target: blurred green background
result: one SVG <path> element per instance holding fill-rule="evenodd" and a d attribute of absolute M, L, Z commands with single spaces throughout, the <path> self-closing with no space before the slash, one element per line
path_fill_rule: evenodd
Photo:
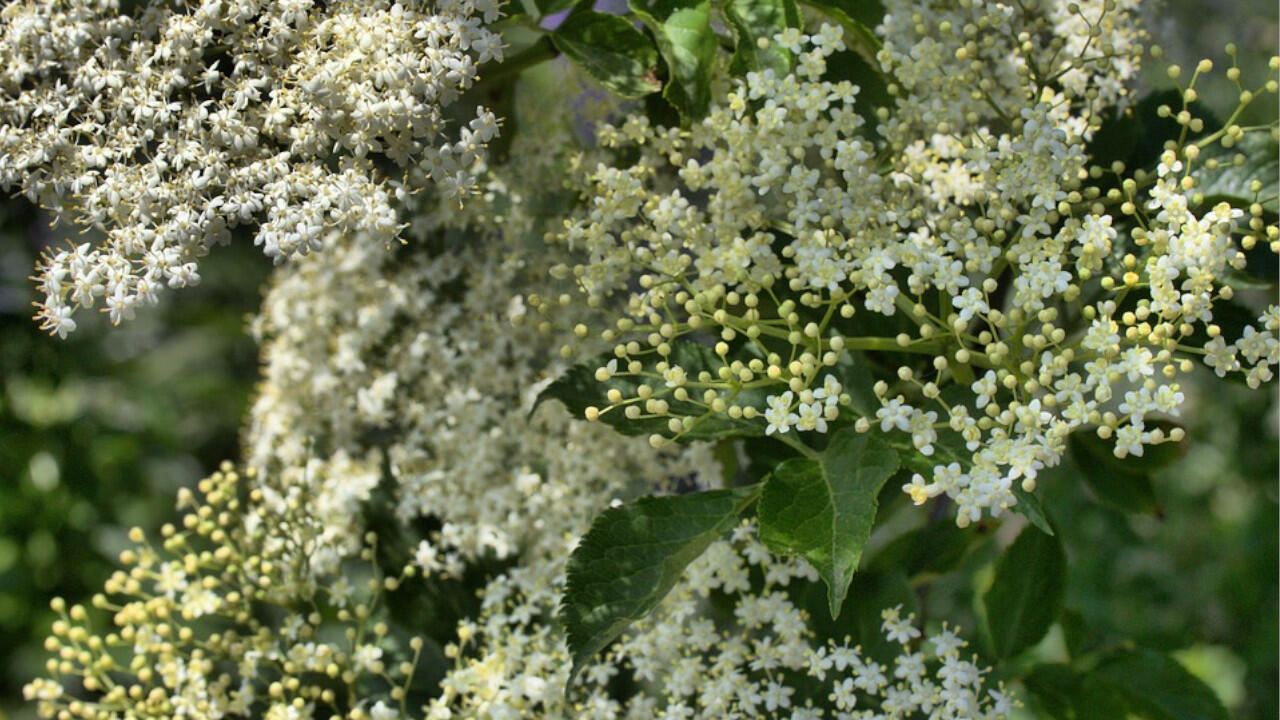
<path fill-rule="evenodd" d="M 237 432 L 256 377 L 256 349 L 244 332 L 246 315 L 256 309 L 271 265 L 247 242 L 219 249 L 203 261 L 201 286 L 165 295 L 159 307 L 141 310 L 138 319 L 112 330 L 101 316 L 87 321 L 65 342 L 47 337 L 31 321 L 33 261 L 47 244 L 66 242 L 67 228 L 53 228 L 22 199 L 0 202 L 0 720 L 33 717 L 21 701 L 21 688 L 44 664 L 42 642 L 52 618 L 47 601 L 55 595 L 84 600 L 101 587 L 132 524 L 151 529 L 171 519 L 175 490 L 194 482 L 223 459 L 237 457 Z M 1042 483 L 1062 526 L 1072 561 L 1069 604 L 1095 632 L 1133 638 L 1144 645 L 1169 650 L 1211 683 L 1238 718 L 1278 718 L 1278 534 L 1276 385 L 1254 393 L 1205 374 L 1189 392 L 1190 453 L 1157 481 L 1164 517 L 1131 517 L 1100 507 L 1077 482 Z M 1258 78 L 1277 45 L 1277 8 L 1274 0 L 1151 3 L 1147 23 L 1169 59 L 1190 67 L 1202 56 L 1226 65 L 1221 48 L 1228 40 L 1238 43 L 1248 85 Z M 1234 105 L 1234 93 L 1219 73 L 1201 87 L 1208 106 L 1225 116 Z M 1163 66 L 1144 70 L 1148 84 L 1164 84 Z M 1257 112 L 1275 117 L 1274 98 Z"/>
<path fill-rule="evenodd" d="M 218 249 L 202 262 L 203 283 L 195 288 L 164 295 L 159 306 L 141 310 L 136 320 L 112 329 L 104 316 L 85 313 L 81 327 L 66 340 L 47 337 L 32 320 L 33 284 L 28 278 L 43 246 L 66 241 L 64 227 L 53 228 L 24 201 L 12 200 L 0 205 L 0 718 L 34 717 L 21 707 L 21 686 L 41 670 L 45 657 L 41 644 L 53 618 L 47 603 L 55 595 L 83 601 L 101 589 L 133 524 L 152 529 L 172 518 L 176 488 L 191 485 L 224 459 L 237 457 L 237 433 L 257 372 L 257 349 L 244 330 L 246 318 L 257 306 L 271 263 L 249 243 Z"/>

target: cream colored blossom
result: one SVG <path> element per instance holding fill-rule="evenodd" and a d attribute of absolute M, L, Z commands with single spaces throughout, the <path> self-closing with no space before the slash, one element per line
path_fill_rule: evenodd
<path fill-rule="evenodd" d="M 481 106 L 465 126 L 449 127 L 442 112 L 477 80 L 479 64 L 502 59 L 501 41 L 483 25 L 499 18 L 498 4 L 489 0 L 449 0 L 439 3 L 348 0 L 318 4 L 279 0 L 205 0 L 182 7 L 155 1 L 126 14 L 115 0 L 23 0 L 6 4 L 0 16 L 0 187 L 19 191 L 55 211 L 59 218 L 94 231 L 101 239 L 50 251 L 40 265 L 38 282 L 45 297 L 36 315 L 47 329 L 62 336 L 75 328 L 74 310 L 101 305 L 115 323 L 132 316 L 137 306 L 155 302 L 162 290 L 199 283 L 198 258 L 250 229 L 254 243 L 277 263 L 322 248 L 330 232 L 370 232 L 391 243 L 401 229 L 396 207 L 406 195 L 405 174 L 425 176 L 443 196 L 457 200 L 474 191 L 474 166 L 497 131 L 495 116 Z"/>

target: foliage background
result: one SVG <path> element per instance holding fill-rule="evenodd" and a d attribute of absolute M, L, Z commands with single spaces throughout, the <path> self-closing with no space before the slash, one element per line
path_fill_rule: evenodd
<path fill-rule="evenodd" d="M 0 203 L 0 720 L 33 717 L 21 704 L 21 685 L 39 672 L 45 655 L 40 645 L 52 619 L 47 602 L 54 594 L 83 600 L 99 589 L 133 524 L 153 529 L 171 518 L 175 489 L 191 485 L 222 459 L 237 457 L 237 433 L 256 375 L 256 349 L 244 331 L 246 316 L 257 307 L 271 264 L 253 246 L 236 245 L 203 260 L 201 287 L 166 296 L 160 307 L 141 311 L 139 319 L 114 330 L 98 317 L 63 342 L 48 338 L 29 320 L 33 286 L 27 277 L 42 247 L 74 237 L 74 229 L 51 227 L 24 200 Z M 1049 476 L 1041 483 L 1064 531 L 1071 571 L 1069 606 L 1103 641 L 1108 631 L 1129 636 L 1146 646 L 1170 651 L 1212 685 L 1236 717 L 1266 719 L 1280 716 L 1278 509 L 1278 408 L 1275 384 L 1260 393 L 1220 383 L 1206 372 L 1188 394 L 1196 404 L 1187 412 L 1192 450 L 1157 480 L 1162 516 L 1130 516 L 1101 507 L 1063 468 L 1060 482 Z M 1221 47 L 1236 41 L 1245 75 L 1257 75 L 1277 46 L 1277 6 L 1270 0 L 1172 0 L 1149 8 L 1148 26 L 1171 59 L 1190 67 L 1201 56 L 1223 62 Z M 942 588 L 957 620 L 972 628 L 975 587 Z M 1209 106 L 1220 111 L 1235 103 L 1225 81 L 1203 93 Z M 1041 644 L 1040 653 L 1052 658 L 1069 639 L 1056 630 Z M 1146 68 L 1147 84 L 1163 86 L 1162 67 Z M 971 562 L 990 562 L 981 552 Z"/>

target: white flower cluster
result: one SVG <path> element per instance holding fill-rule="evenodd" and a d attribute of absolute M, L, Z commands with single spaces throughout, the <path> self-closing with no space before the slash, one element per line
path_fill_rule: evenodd
<path fill-rule="evenodd" d="M 878 59 L 897 87 L 895 108 L 886 133 L 906 146 L 921 137 L 963 135 L 996 121 L 1014 119 L 1030 98 L 1052 88 L 1044 99 L 1053 106 L 1052 121 L 1077 136 L 1087 136 L 1089 120 L 1105 107 L 1126 104 L 1129 81 L 1137 75 L 1145 34 L 1137 21 L 1138 0 L 1086 0 L 1082 2 L 1054 0 L 1032 3 L 985 2 L 981 0 L 950 2 L 891 0 L 885 3 L 886 15 L 878 33 L 884 40 Z"/>
<path fill-rule="evenodd" d="M 1007 717 L 1014 703 L 1004 690 L 983 689 L 983 670 L 963 654 L 966 643 L 948 627 L 923 640 L 912 616 L 902 617 L 899 608 L 884 609 L 882 631 L 888 642 L 898 644 L 896 654 L 881 658 L 845 640 L 816 640 L 806 613 L 793 600 L 788 591 L 818 578 L 807 562 L 774 556 L 757 540 L 753 526 L 744 523 L 729 540 L 716 542 L 686 570 L 683 578 L 650 617 L 636 624 L 603 656 L 583 669 L 581 685 L 566 696 L 560 691 L 568 677 L 569 657 L 561 638 L 547 629 L 546 618 L 553 612 L 563 578 L 561 561 L 509 574 L 491 583 L 484 593 L 486 609 L 479 621 L 462 623 L 457 644 L 446 649 L 459 660 L 442 684 L 444 692 L 428 709 L 429 720 L 544 718 L 665 720 L 773 718 L 796 720 L 985 719 Z M 632 697 L 620 701 L 609 689 L 620 680 L 637 689 Z M 712 596 L 726 600 L 720 612 L 712 612 Z M 752 590 L 753 574 L 763 576 L 763 586 Z"/>
<path fill-rule="evenodd" d="M 293 485 L 313 487 L 312 510 L 325 537 L 310 563 L 326 573 L 361 543 L 360 511 L 383 481 L 391 491 L 395 516 L 406 525 L 427 516 L 442 526 L 418 545 L 416 563 L 422 571 L 458 576 L 466 564 L 480 559 L 565 554 L 564 527 L 594 515 L 608 498 L 628 491 L 632 478 L 657 479 L 691 474 L 710 463 L 705 447 L 674 457 L 656 454 L 642 442 L 578 422 L 549 407 L 528 416 L 540 388 L 564 370 L 556 355 L 559 344 L 579 342 L 570 328 L 581 322 L 598 322 L 596 311 L 542 300 L 555 285 L 547 273 L 556 253 L 542 250 L 540 204 L 563 192 L 541 179 L 559 171 L 560 155 L 538 150 L 548 142 L 572 143 L 563 122 L 548 122 L 557 129 L 519 135 L 513 155 L 529 159 L 493 170 L 482 177 L 482 192 L 464 211 L 435 207 L 424 192 L 411 244 L 388 249 L 382 238 L 371 234 L 334 235 L 326 252 L 299 259 L 279 272 L 253 325 L 265 359 L 264 379 L 250 412 L 246 452 L 250 466 Z"/>
<path fill-rule="evenodd" d="M 330 231 L 378 233 L 389 242 L 400 230 L 395 207 L 408 193 L 397 173 L 410 172 L 430 179 L 444 196 L 461 198 L 474 190 L 474 165 L 498 130 L 495 116 L 484 108 L 454 133 L 447 132 L 444 110 L 477 80 L 478 64 L 502 59 L 501 37 L 485 28 L 500 15 L 495 0 L 343 0 L 316 4 L 291 0 L 205 0 L 195 3 L 154 2 L 126 15 L 115 0 L 19 0 L 0 10 L 0 158 L 0 188 L 18 189 L 70 221 L 103 232 L 103 239 L 50 252 L 40 266 L 38 281 L 45 297 L 36 314 L 48 330 L 63 336 L 75 329 L 74 310 L 102 304 L 114 323 L 131 316 L 138 305 L 153 302 L 162 289 L 199 283 L 197 260 L 214 245 L 229 242 L 238 227 L 253 227 L 254 242 L 278 262 L 321 248 Z"/>
<path fill-rule="evenodd" d="M 796 54 L 796 74 L 751 73 L 691 129 L 655 128 L 640 114 L 598 130 L 600 147 L 565 167 L 566 120 L 517 138 L 513 166 L 485 169 L 480 150 L 496 129 L 487 112 L 443 147 L 441 109 L 475 81 L 476 63 L 499 58 L 492 5 L 208 0 L 184 13 L 160 3 L 127 17 L 110 0 L 7 5 L 0 50 L 21 60 L 5 75 L 0 180 L 46 202 L 59 201 L 109 237 L 48 259 L 43 319 L 55 333 L 72 330 L 71 309 L 103 299 L 116 319 L 164 285 L 195 281 L 194 259 L 239 226 L 258 222 L 257 242 L 289 264 L 280 268 L 252 329 L 263 347 L 264 375 L 245 436 L 248 471 L 219 473 L 201 486 L 207 501 L 163 533 L 166 553 L 135 552 L 108 589 L 131 598 L 112 608 L 119 631 L 101 637 L 82 627 L 83 608 L 56 627 L 50 675 L 80 677 L 93 702 L 44 679 L 27 690 L 47 717 L 265 717 L 271 720 L 433 718 L 1002 718 L 1012 711 L 1004 688 L 991 689 L 954 628 L 923 630 L 899 608 L 877 608 L 892 654 L 818 635 L 794 591 L 818 579 L 808 563 L 771 555 L 747 522 L 695 560 L 667 599 L 589 665 L 566 699 L 571 660 L 554 619 L 569 553 L 598 509 L 619 497 L 721 486 L 723 469 L 705 444 L 668 448 L 571 419 L 554 403 L 534 409 L 536 396 L 572 353 L 614 348 L 597 379 L 643 378 L 633 398 L 615 389 L 587 416 L 666 417 L 675 436 L 722 412 L 784 442 L 846 422 L 865 432 L 903 433 L 933 468 L 903 487 L 918 503 L 943 493 L 955 500 L 959 525 L 1007 510 L 1063 452 L 1068 433 L 1085 429 L 1113 439 L 1120 457 L 1181 436 L 1154 421 L 1178 413 L 1190 355 L 1259 384 L 1280 360 L 1280 310 L 1231 338 L 1216 324 L 1249 249 L 1280 245 L 1260 206 L 1204 205 L 1194 172 L 1201 146 L 1176 143 L 1153 174 L 1091 167 L 1084 149 L 1101 105 L 1121 99 L 1141 41 L 1126 3 L 890 3 L 881 36 L 897 99 L 867 127 L 852 83 L 824 80 L 828 58 L 844 49 L 839 27 L 775 37 Z M 460 623 L 440 695 L 421 708 L 405 702 L 421 645 L 377 623 L 378 595 L 417 575 L 455 575 L 495 557 L 504 563 L 483 589 L 481 616 Z M 413 543 L 403 568 L 357 592 L 346 577 L 352 555 L 374 560 L 364 514 L 382 511 Z M 568 176 L 586 201 L 565 223 L 558 245 L 544 246 L 544 218 L 569 215 L 546 177 Z M 842 373 L 867 357 L 921 356 L 867 390 Z M 715 370 L 682 366 L 672 346 L 688 337 L 711 340 Z M 252 611 L 265 604 L 291 608 L 280 628 L 262 623 Z M 389 244 L 400 230 L 394 207 L 409 206 L 413 245 Z M 1232 124 L 1200 144 L 1236 143 L 1245 131 Z M 120 681 L 115 650 L 130 652 L 134 680 Z M 189 624 L 214 615 L 237 625 L 227 632 Z M 668 399 L 701 408 L 698 417 L 672 416 Z M 590 302 L 553 290 L 572 276 Z M 431 177 L 436 187 L 411 199 L 406 188 Z M 476 189 L 479 199 L 458 212 L 456 196 Z M 350 628 L 331 640 L 329 614 Z M 1188 110 L 1169 112 L 1198 134 Z M 408 177 L 387 177 L 383 159 Z"/>
<path fill-rule="evenodd" d="M 547 364 L 562 334 L 537 332 L 533 321 L 510 326 L 509 314 L 541 313 L 504 300 L 541 282 L 520 261 L 483 246 L 431 256 L 413 246 L 389 252 L 374 240 L 358 239 L 292 264 L 270 292 L 257 328 L 266 336 L 267 377 L 253 413 L 254 463 L 289 473 L 295 481 L 323 477 L 312 511 L 322 515 L 335 561 L 357 544 L 360 528 L 349 520 L 372 493 L 361 472 L 327 470 L 323 455 L 331 450 L 345 462 L 367 452 L 369 469 L 388 457 L 399 519 L 440 518 L 442 529 L 419 543 L 411 561 L 415 573 L 458 575 L 467 564 L 492 555 L 517 562 L 484 587 L 482 617 L 464 622 L 447 654 L 458 663 L 441 684 L 442 694 L 423 711 L 428 718 L 574 717 L 754 717 L 767 712 L 797 718 L 864 717 L 856 714 L 827 715 L 796 693 L 809 672 L 844 706 L 883 709 L 866 717 L 998 717 L 1008 709 L 1005 696 L 983 694 L 979 670 L 945 636 L 932 678 L 917 651 L 879 665 L 853 647 L 816 643 L 803 615 L 781 592 L 791 580 L 816 581 L 810 565 L 769 555 L 747 527 L 737 532 L 735 544 L 718 543 L 692 567 L 657 616 L 637 626 L 614 650 L 585 672 L 592 689 L 566 704 L 562 690 L 571 663 L 552 618 L 563 584 L 565 558 L 595 512 L 612 498 L 637 491 L 631 477 L 661 484 L 669 477 L 715 486 L 722 472 L 704 445 L 692 445 L 677 455 L 653 453 L 642 441 L 572 419 L 552 405 L 527 418 L 535 388 L 558 372 Z M 715 631 L 704 606 L 707 592 L 734 592 L 743 617 L 735 627 Z M 669 692 L 613 698 L 604 686 L 619 672 L 633 673 L 639 681 L 668 683 Z M 673 694 L 715 667 L 720 695 Z M 768 580 L 762 595 L 750 590 L 749 572 L 757 566 Z M 588 315 L 557 319 L 550 308 L 544 318 L 564 327 Z M 325 568 L 321 553 L 312 553 L 313 568 Z"/>
<path fill-rule="evenodd" d="M 838 405 L 844 388 L 834 375 L 827 374 L 821 388 L 801 390 L 797 400 L 790 389 L 779 396 L 769 396 L 766 400 L 768 408 L 763 415 L 767 421 L 766 435 L 771 435 L 776 432 L 785 434 L 792 426 L 801 431 L 827 432 L 827 421 L 836 419 L 839 415 Z M 797 409 L 796 413 L 790 412 L 793 407 Z"/>
<path fill-rule="evenodd" d="M 360 543 L 360 510 L 385 478 L 391 481 L 396 516 L 406 524 L 419 517 L 437 518 L 444 526 L 419 547 L 418 563 L 424 571 L 458 575 L 466 563 L 485 557 L 512 558 L 528 553 L 564 552 L 562 532 L 570 518 L 591 518 L 604 498 L 627 487 L 624 478 L 661 478 L 693 471 L 652 452 L 644 443 L 575 420 L 547 407 L 528 417 L 539 387 L 563 370 L 550 360 L 566 334 L 543 334 L 534 323 L 513 323 L 509 315 L 523 313 L 517 294 L 546 286 L 545 267 L 510 252 L 505 246 L 471 237 L 471 248 L 433 252 L 418 244 L 388 250 L 379 238 L 361 235 L 334 240 L 329 251 L 296 261 L 270 289 L 255 325 L 266 361 L 265 378 L 249 416 L 249 463 L 263 472 L 282 476 L 287 484 L 313 487 L 312 511 L 323 528 L 324 541 L 310 561 L 317 570 L 328 571 Z"/>
<path fill-rule="evenodd" d="M 799 37 L 796 74 L 751 73 L 690 130 L 652 127 L 642 115 L 599 131 L 603 150 L 580 159 L 584 208 L 567 221 L 561 238 L 580 258 L 570 272 L 593 304 L 626 298 L 623 316 L 600 334 L 617 356 L 596 377 L 673 377 L 682 381 L 641 385 L 634 398 L 612 389 L 607 406 L 587 408 L 588 419 L 619 411 L 631 418 L 665 418 L 677 439 L 711 414 L 762 421 L 763 432 L 789 441 L 788 428 L 821 432 L 833 421 L 856 420 L 859 431 L 906 432 L 915 451 L 941 462 L 904 488 L 918 503 L 943 493 L 954 500 L 961 526 L 1016 505 L 1015 484 L 1030 492 L 1041 469 L 1058 464 L 1073 430 L 1116 439 L 1116 456 L 1142 455 L 1144 446 L 1182 439 L 1182 430 L 1154 424 L 1152 416 L 1176 417 L 1184 397 L 1177 380 L 1201 356 L 1220 373 L 1247 369 L 1251 386 L 1269 379 L 1279 358 L 1275 305 L 1239 337 L 1223 337 L 1214 309 L 1234 297 L 1230 277 L 1247 266 L 1243 250 L 1280 251 L 1280 236 L 1259 202 L 1206 206 L 1196 183 L 1202 149 L 1235 145 L 1248 131 L 1234 124 L 1206 136 L 1171 144 L 1154 173 L 1090 166 L 1084 140 L 1096 124 L 1093 89 L 1076 98 L 1070 85 L 1041 87 L 1038 75 L 1088 68 L 1121 84 L 1137 61 L 1052 65 L 1040 56 L 1064 52 L 1058 41 L 1041 48 L 1028 39 L 999 50 L 1004 63 L 959 63 L 966 76 L 945 78 L 975 45 L 997 47 L 1018 11 L 998 3 L 961 3 L 939 14 L 916 7 L 909 22 L 886 19 L 884 60 L 897 71 L 909 67 L 923 85 L 907 80 L 893 108 L 880 108 L 879 138 L 868 131 L 854 105 L 858 87 L 822 79 L 828 57 L 843 47 L 839 27 Z M 855 408 L 834 377 L 848 351 L 925 355 L 925 363 L 899 366 L 895 384 L 877 383 L 878 408 Z M 707 338 L 723 365 L 713 372 L 680 366 L 673 344 L 685 336 Z M 1161 110 L 1193 134 L 1204 127 L 1186 108 L 1196 91 L 1188 86 L 1183 107 Z M 972 39 L 942 53 L 932 33 Z M 672 414 L 668 398 L 699 408 L 693 415 Z M 968 100 L 952 97 L 959 87 L 990 91 Z M 1120 20 L 1109 32 L 1131 38 L 1138 33 Z M 1242 106 L 1256 94 L 1242 89 Z M 1121 181 L 1106 190 L 1103 176 Z"/>

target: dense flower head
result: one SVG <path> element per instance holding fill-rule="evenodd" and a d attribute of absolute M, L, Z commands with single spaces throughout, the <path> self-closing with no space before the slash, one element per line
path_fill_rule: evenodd
<path fill-rule="evenodd" d="M 1005 689 L 984 687 L 985 670 L 963 652 L 967 644 L 956 628 L 944 627 L 926 637 L 902 606 L 876 610 L 884 622 L 876 629 L 886 641 L 875 652 L 846 638 L 816 638 L 808 614 L 795 599 L 818 576 L 806 562 L 773 556 L 758 539 L 754 527 L 746 523 L 691 564 L 682 579 L 650 617 L 636 624 L 603 656 L 583 669 L 581 681 L 566 694 L 559 692 L 569 675 L 569 656 L 560 636 L 548 633 L 543 619 L 554 611 L 558 585 L 563 582 L 563 563 L 554 563 L 538 573 L 512 573 L 495 581 L 485 590 L 486 608 L 479 620 L 463 622 L 451 652 L 459 659 L 442 684 L 444 692 L 428 709 L 427 718 L 514 718 L 531 715 L 547 718 L 658 718 L 674 720 L 769 717 L 802 720 L 1005 718 L 1015 704 Z M 620 679 L 637 689 L 631 697 L 617 698 L 609 690 Z M 711 596 L 726 611 L 713 613 Z M 764 577 L 763 585 L 752 581 L 753 574 Z"/>
<path fill-rule="evenodd" d="M 541 244 L 545 221 L 536 214 L 564 191 L 535 179 L 557 171 L 563 157 L 542 152 L 539 162 L 521 162 L 485 170 L 480 181 L 482 192 L 461 212 L 438 194 L 421 194 L 412 243 L 389 249 L 376 234 L 333 235 L 330 249 L 298 260 L 279 272 L 252 327 L 263 348 L 263 381 L 250 412 L 245 440 L 249 466 L 316 489 L 312 512 L 323 521 L 324 549 L 312 558 L 315 568 L 330 568 L 361 545 L 360 510 L 381 485 L 391 492 L 394 516 L 407 526 L 429 517 L 441 526 L 419 542 L 416 561 L 422 571 L 455 576 L 475 560 L 563 554 L 565 528 L 576 519 L 589 518 L 601 501 L 630 490 L 635 478 L 659 479 L 690 474 L 709 463 L 705 447 L 675 456 L 657 455 L 643 442 L 575 421 L 558 407 L 533 407 L 540 387 L 564 370 L 560 349 L 581 344 L 572 327 L 600 321 L 598 310 L 554 301 L 556 282 L 547 273 L 559 254 Z M 516 142 L 538 145 L 567 130 L 558 122 L 546 133 Z"/>
<path fill-rule="evenodd" d="M 477 81 L 479 64 L 502 59 L 501 38 L 483 25 L 498 19 L 498 4 L 489 0 L 330 2 L 211 0 L 182 6 L 156 1 L 128 14 L 113 0 L 25 0 L 5 5 L 0 26 L 0 54 L 6 61 L 0 80 L 0 188 L 17 189 L 69 221 L 101 233 L 101 239 L 49 252 L 39 269 L 38 283 L 45 296 L 36 313 L 47 329 L 63 336 L 75 328 L 74 310 L 103 304 L 114 323 L 132 316 L 135 306 L 153 302 L 162 289 L 199 283 L 198 259 L 215 245 L 229 242 L 239 227 L 252 228 L 254 242 L 278 262 L 321 248 L 329 231 L 378 233 L 390 241 L 401 229 L 396 206 L 406 196 L 405 171 L 428 178 L 446 197 L 461 198 L 474 190 L 474 165 L 498 130 L 494 115 L 481 106 L 456 129 L 449 130 L 444 110 Z"/>
<path fill-rule="evenodd" d="M 1047 90 L 1052 97 L 1053 121 L 1077 136 L 1087 137 L 1103 108 L 1129 105 L 1129 84 L 1139 70 L 1146 36 L 1138 20 L 1137 0 L 1044 1 L 1035 3 L 975 2 L 920 2 L 913 0 L 890 0 L 879 33 L 884 41 L 878 57 L 895 86 L 895 104 L 884 133 L 903 146 L 938 135 L 964 135 L 999 120 L 1009 121 L 1034 98 Z"/>
<path fill-rule="evenodd" d="M 1006 48 L 1021 68 L 996 92 L 969 99 L 952 96 L 959 86 L 986 88 L 979 62 L 971 82 L 925 82 L 931 62 L 943 63 L 928 25 L 949 37 L 971 36 L 947 12 L 973 16 L 974 27 L 998 27 L 1016 13 L 1011 7 L 973 3 L 942 13 L 943 20 L 897 22 L 893 7 L 881 31 L 888 65 L 916 73 L 890 107 L 879 108 L 876 133 L 866 127 L 857 86 L 824 77 L 828 57 L 844 48 L 840 27 L 800 37 L 795 74 L 750 73 L 692 129 L 655 127 L 638 114 L 599 131 L 601 149 L 580 156 L 582 209 L 567 221 L 559 239 L 579 257 L 570 272 L 592 304 L 625 306 L 601 337 L 614 344 L 614 358 L 597 371 L 597 379 L 629 378 L 641 383 L 633 396 L 614 390 L 608 406 L 587 408 L 588 419 L 619 412 L 629 418 L 668 418 L 669 433 L 653 436 L 655 446 L 689 434 L 713 415 L 756 422 L 763 433 L 791 442 L 789 431 L 824 433 L 835 420 L 855 421 L 859 430 L 902 434 L 933 465 L 904 488 L 918 503 L 943 493 L 954 500 L 961 526 L 1016 505 L 1016 491 L 1033 491 L 1039 471 L 1060 462 L 1069 432 L 1086 430 L 1115 441 L 1116 456 L 1142 455 L 1146 446 L 1181 440 L 1183 431 L 1164 422 L 1177 416 L 1184 397 L 1179 381 L 1201 358 L 1220 375 L 1240 371 L 1252 387 L 1270 379 L 1280 357 L 1275 304 L 1223 336 L 1226 316 L 1239 321 L 1232 278 L 1247 266 L 1245 250 L 1280 251 L 1280 233 L 1265 220 L 1263 184 L 1255 183 L 1253 198 L 1209 201 L 1196 183 L 1204 169 L 1244 161 L 1230 149 L 1266 127 L 1249 131 L 1235 125 L 1166 147 L 1154 172 L 1091 165 L 1086 141 L 1098 126 L 1096 76 L 1081 96 L 1070 82 L 1048 84 L 1042 73 L 1089 72 L 1124 86 L 1140 51 L 1133 31 L 1102 41 L 1131 61 L 1045 64 L 1067 46 L 1026 42 Z M 876 382 L 873 397 L 850 397 L 847 370 L 895 352 L 896 382 Z M 681 366 L 680 342 L 714 346 L 713 367 Z M 1196 93 L 1188 87 L 1182 106 L 1160 110 L 1195 134 L 1205 127 L 1187 108 Z M 1127 12 L 1102 3 L 1078 12 Z M 960 40 L 948 58 L 970 52 Z M 1242 107 L 1256 95 L 1241 87 Z M 1271 78 L 1257 92 L 1276 89 Z"/>
<path fill-rule="evenodd" d="M 109 718 L 277 718 L 346 717 L 355 720 L 392 720 L 402 716 L 405 689 L 411 684 L 423 639 L 397 636 L 379 617 L 381 596 L 397 587 L 400 577 L 382 577 L 371 563 L 373 545 L 362 556 L 373 572 L 369 582 L 353 585 L 344 576 L 304 588 L 293 586 L 309 548 L 296 546 L 314 534 L 297 525 L 309 523 L 305 498 L 273 499 L 269 492 L 279 481 L 238 472 L 229 463 L 199 484 L 198 493 L 181 493 L 182 527 L 165 524 L 155 545 L 137 527 L 129 533 L 136 546 L 120 554 L 122 566 L 93 600 L 94 611 L 55 598 L 52 608 L 60 615 L 47 642 L 49 677 L 30 682 L 24 692 L 43 718 L 105 720 Z M 109 631 L 99 630 L 91 614 L 110 613 Z"/>

